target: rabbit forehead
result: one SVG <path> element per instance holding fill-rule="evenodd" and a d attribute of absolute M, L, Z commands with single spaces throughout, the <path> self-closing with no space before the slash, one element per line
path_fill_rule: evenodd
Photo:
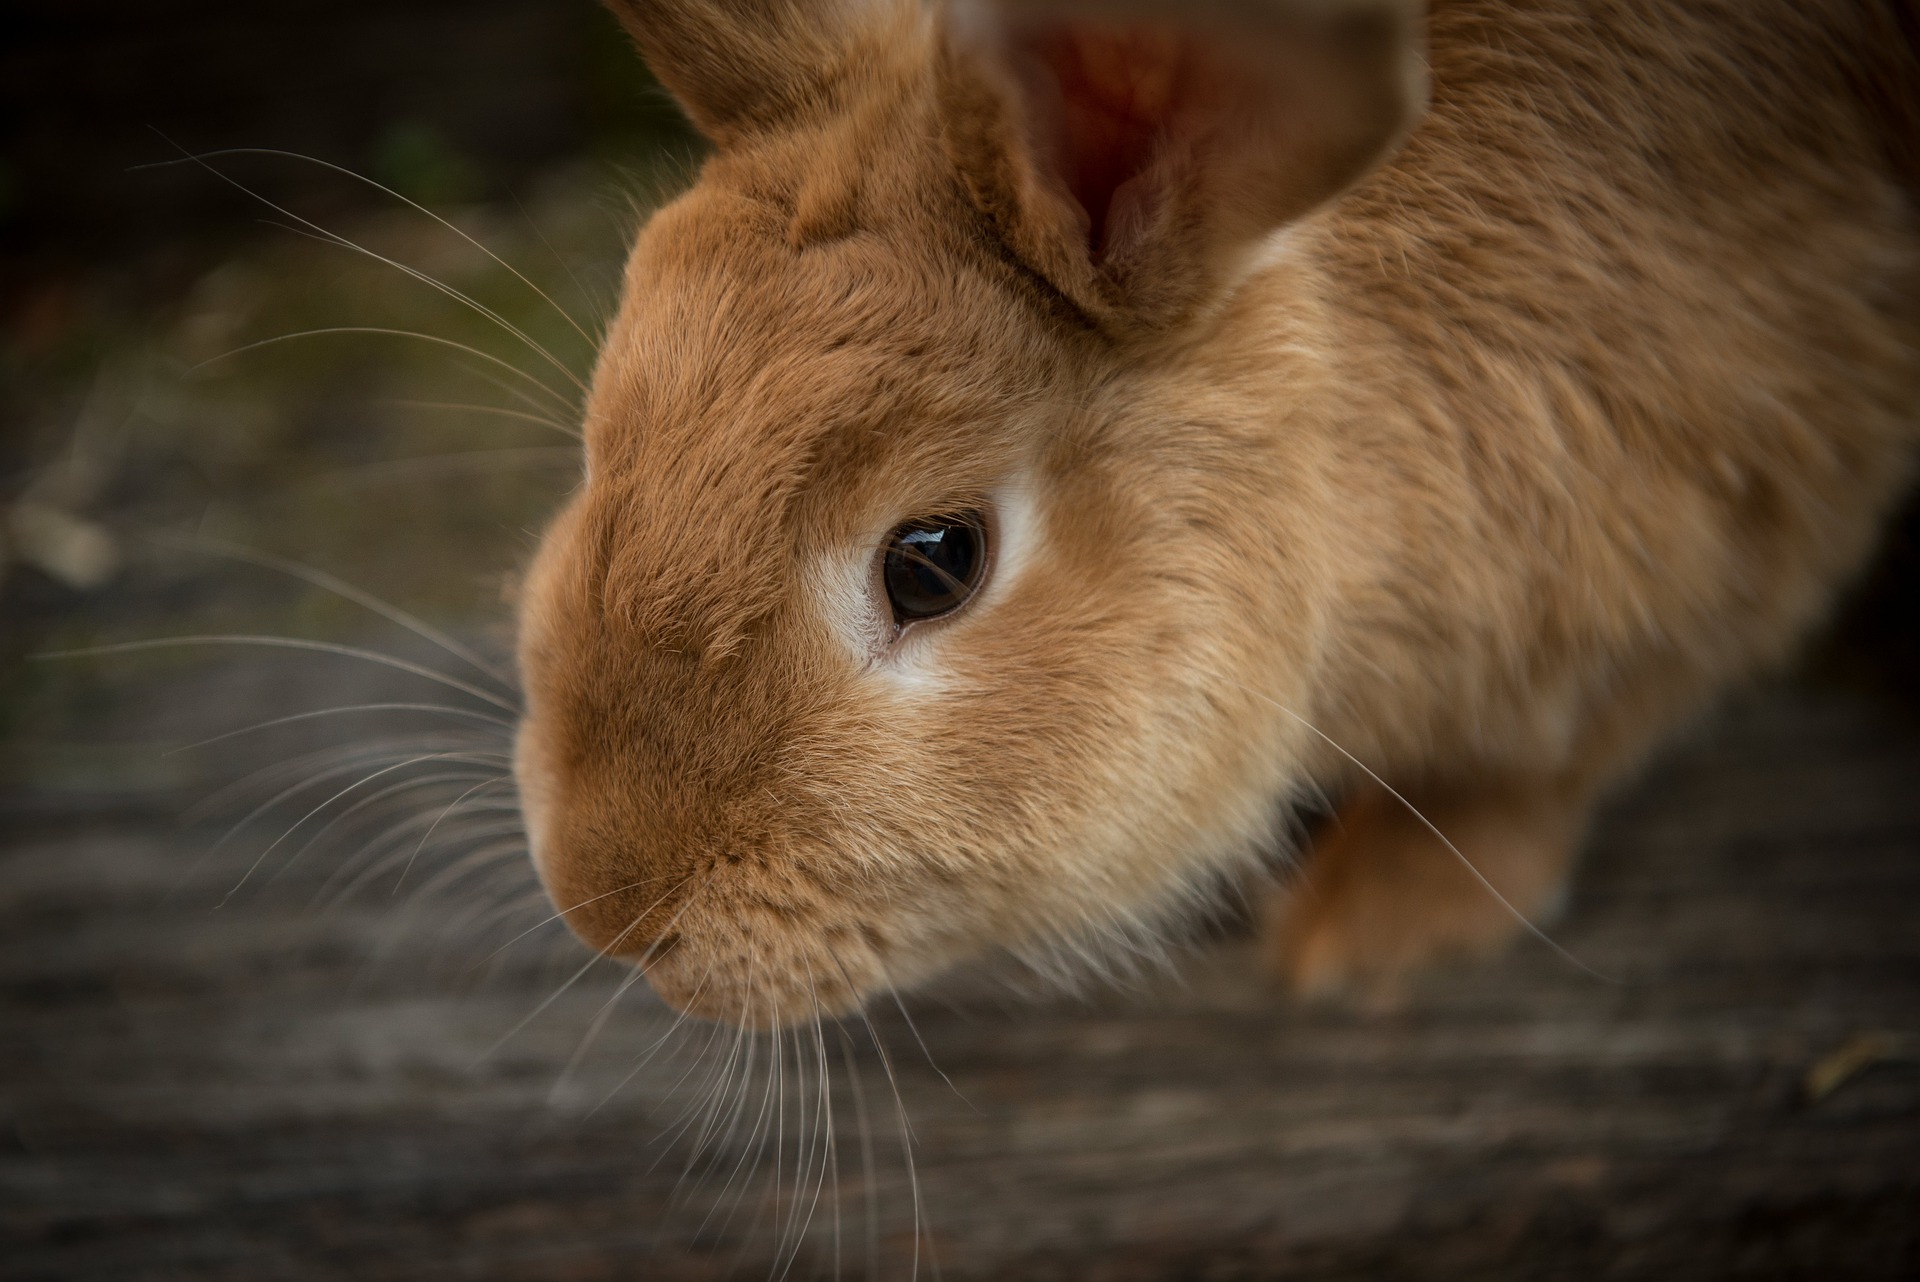
<path fill-rule="evenodd" d="M 944 503 L 979 497 L 1006 473 L 1032 429 L 1030 407 L 1045 384 L 1044 335 L 1020 304 L 960 258 L 870 232 L 795 251 L 783 242 L 762 203 L 724 195 L 682 202 L 649 227 L 635 253 L 624 304 L 603 352 L 587 417 L 591 538 L 603 549 L 605 607 L 640 631 L 669 632 L 696 649 L 732 647 L 752 623 L 794 592 L 792 568 L 807 551 Z"/>

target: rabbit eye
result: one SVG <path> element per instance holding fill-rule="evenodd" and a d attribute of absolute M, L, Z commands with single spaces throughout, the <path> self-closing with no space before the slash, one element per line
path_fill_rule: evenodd
<path fill-rule="evenodd" d="M 974 593 L 983 578 L 987 560 L 986 525 L 978 512 L 910 520 L 893 531 L 885 548 L 881 576 L 896 623 L 903 624 L 944 615 L 960 607 Z"/>

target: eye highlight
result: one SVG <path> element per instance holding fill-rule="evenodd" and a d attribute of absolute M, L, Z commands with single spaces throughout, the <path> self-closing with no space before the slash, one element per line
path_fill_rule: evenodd
<path fill-rule="evenodd" d="M 894 529 L 885 546 L 880 575 L 895 622 L 898 626 L 947 614 L 961 607 L 976 591 L 984 577 L 988 556 L 986 523 L 978 511 L 916 519 Z"/>

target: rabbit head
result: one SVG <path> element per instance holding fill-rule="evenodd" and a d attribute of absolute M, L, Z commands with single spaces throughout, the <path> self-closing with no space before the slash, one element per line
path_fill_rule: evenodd
<path fill-rule="evenodd" d="M 523 589 L 520 653 L 527 698 L 516 763 L 536 866 L 558 910 L 591 947 L 638 962 L 669 1003 L 711 1017 L 762 1026 L 838 1010 L 983 950 L 1132 937 L 1262 845 L 1292 778 L 1295 736 L 1271 708 L 1312 682 L 1323 566 L 1306 516 L 1317 469 L 1312 433 L 1279 431 L 1271 406 L 1209 336 L 1253 321 L 1236 302 L 1249 273 L 1285 276 L 1267 246 L 1389 154 L 1423 103 L 1414 21 L 1403 3 L 923 6 L 915 0 L 616 0 L 613 8 L 714 149 L 692 188 L 653 216 L 638 237 L 586 406 L 586 480 L 544 536 Z M 1276 320 L 1261 310 L 1276 354 L 1310 344 L 1312 315 Z M 1318 394 L 1309 360 L 1290 384 L 1304 407 Z"/>

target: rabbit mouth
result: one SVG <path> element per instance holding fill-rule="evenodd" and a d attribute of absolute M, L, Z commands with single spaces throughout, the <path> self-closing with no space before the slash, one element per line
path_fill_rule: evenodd
<path fill-rule="evenodd" d="M 661 938 L 646 956 L 633 959 L 663 1002 L 686 1015 L 748 1028 L 780 1029 L 853 1013 L 871 992 L 884 985 L 884 970 L 878 953 L 859 931 L 837 926 L 803 930 L 770 928 L 765 918 L 708 922 Z"/>
<path fill-rule="evenodd" d="M 664 1003 L 686 1015 L 749 1028 L 778 1029 L 854 1013 L 870 995 L 892 982 L 887 959 L 902 951 L 890 943 L 892 934 L 848 888 L 809 874 L 795 861 L 766 854 L 710 853 L 667 866 L 616 859 L 590 859 L 563 850 L 539 821 L 541 806 L 527 807 L 534 863 L 551 901 L 574 934 L 598 954 L 633 965 Z"/>

